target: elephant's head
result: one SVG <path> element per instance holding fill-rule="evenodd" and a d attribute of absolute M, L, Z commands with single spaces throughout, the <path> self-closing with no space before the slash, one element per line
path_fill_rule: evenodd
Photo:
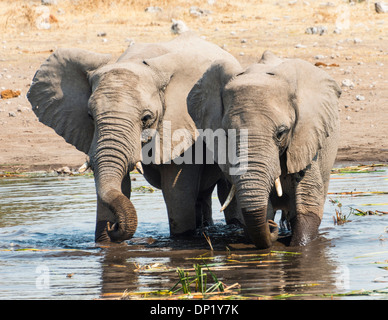
<path fill-rule="evenodd" d="M 142 142 L 141 136 L 145 129 L 156 129 L 148 132 L 158 132 L 162 119 L 171 121 L 172 131 L 175 125 L 183 125 L 185 119 L 179 119 L 179 123 L 169 118 L 173 112 L 168 110 L 165 101 L 169 93 L 168 86 L 173 74 L 171 59 L 168 55 L 136 61 L 119 61 L 108 65 L 110 56 L 77 49 L 59 49 L 45 61 L 35 75 L 27 97 L 40 121 L 52 128 L 68 142 L 89 156 L 91 168 L 94 172 L 98 200 L 109 214 L 104 213 L 110 240 L 118 242 L 131 238 L 136 231 L 137 223 L 136 211 L 129 198 L 130 192 L 124 187 L 123 180 L 141 159 Z M 96 233 L 96 241 L 107 240 L 105 226 Z M 194 131 L 196 127 L 187 113 Z"/>
<path fill-rule="evenodd" d="M 276 238 L 276 233 L 267 220 L 267 212 L 270 194 L 275 194 L 275 181 L 279 181 L 278 177 L 303 171 L 312 161 L 321 147 L 324 140 L 338 125 L 338 99 L 340 92 L 338 85 L 323 71 L 302 60 L 281 60 L 269 52 L 265 52 L 260 62 L 252 65 L 244 71 L 239 65 L 219 61 L 214 63 L 192 89 L 188 97 L 189 112 L 198 128 L 223 129 L 235 129 L 237 136 L 237 154 L 242 154 L 245 148 L 248 166 L 243 173 L 228 176 L 235 187 L 237 198 L 241 207 L 249 236 L 257 248 L 269 248 Z M 239 139 L 243 128 L 248 131 L 248 149 L 241 145 L 243 139 Z M 231 165 L 227 162 L 225 166 L 220 166 L 226 174 L 230 174 Z M 280 185 L 277 191 L 281 197 Z"/>

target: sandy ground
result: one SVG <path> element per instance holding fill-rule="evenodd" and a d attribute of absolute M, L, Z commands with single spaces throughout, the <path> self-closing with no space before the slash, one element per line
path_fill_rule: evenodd
<path fill-rule="evenodd" d="M 341 136 L 337 160 L 359 163 L 388 161 L 388 14 L 377 14 L 374 9 L 374 2 L 368 1 L 354 3 L 338 0 L 329 1 L 260 1 L 256 0 L 244 1 L 203 1 L 135 1 L 57 0 L 57 4 L 40 8 L 40 1 L 0 1 L 0 91 L 8 89 L 22 92 L 18 97 L 0 100 L 0 171 L 23 171 L 55 169 L 62 166 L 77 168 L 84 162 L 86 156 L 68 144 L 51 129 L 38 122 L 25 95 L 35 72 L 52 51 L 60 47 L 76 47 L 103 53 L 110 53 L 117 58 L 131 42 L 151 42 L 168 40 L 176 36 L 170 32 L 171 19 L 182 19 L 189 28 L 232 53 L 245 65 L 256 61 L 265 49 L 269 49 L 279 56 L 302 58 L 314 64 L 320 62 L 332 67 L 321 66 L 340 84 L 345 80 L 352 82 L 352 87 L 344 87 L 339 107 L 341 123 Z M 323 35 L 306 33 L 306 28 L 324 26 L 327 30 Z M 50 10 L 46 22 L 36 10 Z M 196 6 L 203 10 L 195 15 L 190 13 L 190 6 Z M 158 6 L 162 9 L 155 12 L 145 11 L 148 6 Z M 50 23 L 50 29 L 41 29 L 44 25 L 41 21 Z M 342 32 L 334 33 L 336 28 Z"/>

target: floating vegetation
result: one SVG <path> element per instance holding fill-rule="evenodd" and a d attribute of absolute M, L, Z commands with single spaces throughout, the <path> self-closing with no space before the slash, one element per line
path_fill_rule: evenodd
<path fill-rule="evenodd" d="M 331 171 L 332 174 L 346 174 L 361 173 L 380 172 L 385 172 L 384 168 L 379 170 L 378 168 L 387 167 L 388 165 L 386 164 L 372 164 L 370 165 L 348 166 L 349 167 L 339 168 L 333 168 Z"/>
<path fill-rule="evenodd" d="M 70 252 L 79 251 L 83 251 L 85 250 L 77 249 L 47 249 L 29 248 L 17 248 L 13 249 L 13 248 L 11 249 L 0 249 L 1 252 L 23 252 L 21 251 L 28 252 Z"/>
<path fill-rule="evenodd" d="M 388 214 L 388 212 L 385 211 L 375 210 L 376 211 L 368 210 L 365 211 L 360 209 L 355 208 L 351 208 L 351 213 L 357 216 L 377 215 L 381 215 Z"/>
<path fill-rule="evenodd" d="M 150 193 L 156 192 L 155 191 L 155 189 L 153 187 L 149 186 L 142 186 L 138 187 L 134 187 L 130 190 L 133 192 Z"/>
<path fill-rule="evenodd" d="M 349 214 L 346 215 L 342 213 L 342 204 L 338 199 L 334 200 L 333 199 L 329 199 L 329 200 L 332 204 L 338 206 L 335 210 L 335 216 L 333 216 L 333 220 L 335 225 L 341 225 L 347 222 L 351 222 L 352 221 L 348 219 L 350 215 L 361 216 L 366 216 L 375 215 L 379 216 L 383 215 L 388 214 L 388 212 L 387 211 L 375 210 L 364 210 L 356 208 L 350 207 L 350 209 Z M 371 205 L 373 204 L 368 204 Z"/>
<path fill-rule="evenodd" d="M 359 196 L 366 196 L 377 195 L 381 195 L 388 194 L 388 191 L 367 191 L 363 192 L 357 191 L 352 191 L 348 192 L 336 192 L 328 193 L 328 195 L 342 195 Z"/>
<path fill-rule="evenodd" d="M 135 298 L 148 299 L 164 297 L 168 299 L 205 299 L 209 297 L 209 295 L 228 295 L 235 294 L 238 292 L 231 290 L 239 288 L 238 282 L 230 286 L 227 286 L 217 278 L 217 276 L 210 270 L 210 266 L 205 263 L 203 264 L 195 264 L 191 269 L 183 269 L 178 267 L 174 269 L 178 276 L 177 282 L 168 290 L 160 290 L 140 292 L 132 292 L 126 291 L 122 294 L 121 299 L 131 299 Z M 161 264 L 154 264 L 150 266 L 137 267 L 136 272 L 143 271 L 149 272 L 152 270 L 158 272 L 170 272 L 173 270 Z"/>

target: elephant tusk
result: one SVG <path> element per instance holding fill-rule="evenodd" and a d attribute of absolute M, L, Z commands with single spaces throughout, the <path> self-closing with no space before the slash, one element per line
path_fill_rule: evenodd
<path fill-rule="evenodd" d="M 110 232 L 114 231 L 115 230 L 117 225 L 115 224 L 117 223 L 113 223 L 111 226 L 111 224 L 108 220 L 107 225 L 107 231 Z"/>
<path fill-rule="evenodd" d="M 224 211 L 230 203 L 232 200 L 235 194 L 236 190 L 236 189 L 235 185 L 232 185 L 231 189 L 228 195 L 226 200 L 222 206 L 220 210 L 220 212 Z"/>
<path fill-rule="evenodd" d="M 90 164 L 89 161 L 86 161 L 78 170 L 79 173 L 83 173 L 84 172 L 88 169 L 90 168 Z"/>
<path fill-rule="evenodd" d="M 141 162 L 139 162 L 141 161 L 137 162 L 135 166 L 138 172 L 142 174 L 144 174 Z"/>
<path fill-rule="evenodd" d="M 280 183 L 280 178 L 278 177 L 275 181 L 275 186 L 278 197 L 282 197 L 283 193 L 282 190 L 281 181 Z"/>

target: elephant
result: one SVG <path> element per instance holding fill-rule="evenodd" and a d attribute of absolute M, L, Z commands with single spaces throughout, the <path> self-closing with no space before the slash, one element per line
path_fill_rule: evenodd
<path fill-rule="evenodd" d="M 88 160 L 81 170 L 89 167 L 93 170 L 97 197 L 97 211 L 95 237 L 96 242 L 120 242 L 132 238 L 137 228 L 137 212 L 131 200 L 131 182 L 129 174 L 136 167 L 149 183 L 162 190 L 167 208 L 171 236 L 190 234 L 202 223 L 212 223 L 211 212 L 211 193 L 217 183 L 225 184 L 222 173 L 217 165 L 177 163 L 181 154 L 199 143 L 197 129 L 187 110 L 186 99 L 188 93 L 212 62 L 221 59 L 234 62 L 235 58 L 218 46 L 202 39 L 192 32 L 187 32 L 168 41 L 156 43 L 134 43 L 114 62 L 110 63 L 111 56 L 74 48 L 56 50 L 39 68 L 34 77 L 27 96 L 39 121 L 52 128 L 69 143 L 86 154 Z M 156 136 L 160 137 L 161 152 L 152 154 L 152 149 L 146 148 Z M 167 133 L 181 132 L 180 140 L 170 138 Z M 145 157 L 154 159 L 145 164 Z"/>
<path fill-rule="evenodd" d="M 290 228 L 291 234 L 288 238 L 290 246 L 302 246 L 307 244 L 317 236 L 329 183 L 331 169 L 336 157 L 339 133 L 338 103 L 341 91 L 336 82 L 324 71 L 300 59 L 281 59 L 267 49 L 263 54 L 260 60 L 244 69 L 237 63 L 223 60 L 215 61 L 191 90 L 187 98 L 189 112 L 198 129 L 222 130 L 235 132 L 236 137 L 235 142 L 239 158 L 232 163 L 229 159 L 222 161 L 216 160 L 227 149 L 220 147 L 222 153 L 215 153 L 215 160 L 233 186 L 230 198 L 235 193 L 243 218 L 248 236 L 258 249 L 269 249 L 279 237 L 279 227 L 273 220 L 277 210 L 282 210 L 281 224 Z M 245 140 L 240 137 L 245 134 Z"/>

